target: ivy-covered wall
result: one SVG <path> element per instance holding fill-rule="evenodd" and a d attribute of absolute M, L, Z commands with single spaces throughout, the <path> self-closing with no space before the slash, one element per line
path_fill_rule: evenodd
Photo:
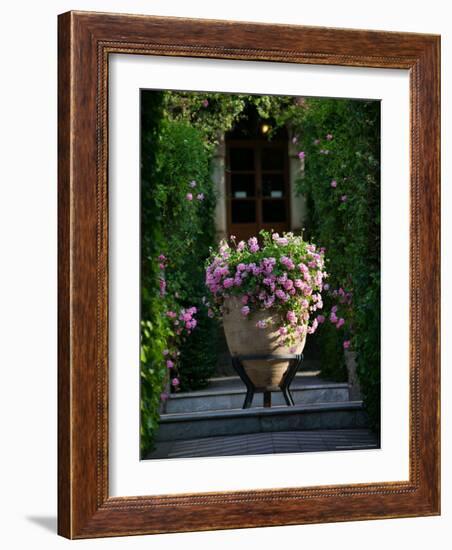
<path fill-rule="evenodd" d="M 306 196 L 308 217 L 307 230 L 315 241 L 326 248 L 327 271 L 331 274 L 324 293 L 325 309 L 333 311 L 319 332 L 323 375 L 340 379 L 346 379 L 343 349 L 356 350 L 358 372 L 366 406 L 373 426 L 378 428 L 380 417 L 380 102 L 337 99 L 310 99 L 305 101 L 303 108 L 284 113 L 281 119 L 291 120 L 304 162 L 304 176 L 298 180 L 298 191 Z"/>
<path fill-rule="evenodd" d="M 215 367 L 217 326 L 207 315 L 207 308 L 203 305 L 204 283 L 203 261 L 214 241 L 214 218 L 215 198 L 210 177 L 209 152 L 201 132 L 187 121 L 170 119 L 165 112 L 165 93 L 143 92 L 142 97 L 142 117 L 141 260 L 141 322 L 141 447 L 143 455 L 152 448 L 154 436 L 158 427 L 159 411 L 170 391 L 193 389 L 205 386 Z"/>

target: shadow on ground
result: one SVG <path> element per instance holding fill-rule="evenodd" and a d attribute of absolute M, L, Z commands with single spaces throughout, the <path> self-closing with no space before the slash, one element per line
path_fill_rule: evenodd
<path fill-rule="evenodd" d="M 54 516 L 29 516 L 25 518 L 28 520 L 28 521 L 37 525 L 48 531 L 55 533 L 57 532 L 57 518 Z"/>

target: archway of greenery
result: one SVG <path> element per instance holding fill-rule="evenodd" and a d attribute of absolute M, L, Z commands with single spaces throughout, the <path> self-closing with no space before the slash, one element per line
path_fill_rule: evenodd
<path fill-rule="evenodd" d="M 154 435 L 157 429 L 161 400 L 166 398 L 168 379 L 173 380 L 173 387 L 196 389 L 206 385 L 215 368 L 217 327 L 205 304 L 204 261 L 215 242 L 214 217 L 215 193 L 211 175 L 211 164 L 219 136 L 232 128 L 244 115 L 246 108 L 252 105 L 263 119 L 270 121 L 270 133 L 284 125 L 289 127 L 304 164 L 303 176 L 297 181 L 297 191 L 305 196 L 308 208 L 305 236 L 326 249 L 329 288 L 324 293 L 325 310 L 335 314 L 322 325 L 318 336 L 322 353 L 322 374 L 332 378 L 345 379 L 344 347 L 357 351 L 358 372 L 367 408 L 373 425 L 377 428 L 379 420 L 380 354 L 380 110 L 378 101 L 239 95 L 208 93 L 146 91 L 142 93 L 142 134 L 141 138 L 142 178 L 142 252 L 141 416 L 142 454 L 152 448 Z M 335 319 L 345 319 L 339 326 Z"/>

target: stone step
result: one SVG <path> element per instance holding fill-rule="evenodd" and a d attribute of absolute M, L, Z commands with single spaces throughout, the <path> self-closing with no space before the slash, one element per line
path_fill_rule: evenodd
<path fill-rule="evenodd" d="M 184 440 L 204 437 L 298 430 L 340 429 L 363 428 L 367 427 L 367 418 L 360 400 L 344 402 L 298 405 L 292 407 L 282 406 L 276 406 L 269 408 L 258 407 L 247 409 L 236 409 L 217 411 L 207 411 L 187 413 L 165 414 L 161 415 L 159 429 L 157 433 L 157 441 L 167 441 Z"/>
<path fill-rule="evenodd" d="M 234 409 L 241 409 L 245 398 L 246 392 L 244 384 L 238 377 L 226 377 L 212 380 L 208 388 L 200 391 L 172 394 L 167 401 L 165 412 L 171 414 Z M 349 387 L 347 383 L 326 382 L 318 378 L 315 374 L 303 373 L 296 376 L 291 385 L 291 392 L 296 405 L 319 403 L 333 403 L 349 401 Z M 272 405 L 277 406 L 286 405 L 281 391 L 272 392 Z M 253 399 L 252 408 L 263 406 L 263 393 L 256 393 Z"/>

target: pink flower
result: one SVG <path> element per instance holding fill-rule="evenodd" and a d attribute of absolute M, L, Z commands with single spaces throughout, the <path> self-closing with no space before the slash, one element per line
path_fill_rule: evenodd
<path fill-rule="evenodd" d="M 333 139 L 333 135 L 329 133 L 329 134 L 326 135 L 326 139 L 329 141 L 331 141 Z"/>
<path fill-rule="evenodd" d="M 169 396 L 167 392 L 162 392 L 160 395 L 160 397 L 161 401 L 165 401 L 167 400 Z"/>
<path fill-rule="evenodd" d="M 174 365 L 173 361 L 169 360 L 167 360 L 166 363 L 167 368 L 169 368 L 170 369 L 174 367 Z"/>
<path fill-rule="evenodd" d="M 243 316 L 245 316 L 249 315 L 250 311 L 250 308 L 249 307 L 245 305 L 245 306 L 241 308 L 241 312 Z"/>
<path fill-rule="evenodd" d="M 336 305 L 334 306 L 333 306 L 331 310 L 333 312 L 331 313 L 336 313 L 338 308 Z"/>
<path fill-rule="evenodd" d="M 290 270 L 294 269 L 295 265 L 291 259 L 285 256 L 282 256 L 280 260 L 281 264 L 285 266 L 286 268 Z"/>
<path fill-rule="evenodd" d="M 308 333 L 312 334 L 317 330 L 318 326 L 318 320 L 316 319 L 314 319 L 312 323 L 312 326 L 308 328 Z"/>
<path fill-rule="evenodd" d="M 213 318 L 214 317 L 214 313 L 212 309 L 210 307 L 207 312 L 207 314 L 209 318 Z"/>
<path fill-rule="evenodd" d="M 318 315 L 317 318 L 318 323 L 321 324 L 325 322 L 325 317 L 322 315 Z"/>
<path fill-rule="evenodd" d="M 161 261 L 162 261 L 166 260 L 166 259 L 165 255 L 161 254 L 158 256 L 158 260 Z"/>
<path fill-rule="evenodd" d="M 246 305 L 247 304 L 249 300 L 249 296 L 245 294 L 245 295 L 242 296 L 241 299 L 242 304 Z"/>
<path fill-rule="evenodd" d="M 205 198 L 203 193 L 199 193 L 196 198 L 201 201 L 205 199 L 203 198 Z"/>
<path fill-rule="evenodd" d="M 166 356 L 169 354 L 169 350 L 168 349 L 164 349 L 166 350 L 163 350 L 163 355 Z"/>
<path fill-rule="evenodd" d="M 305 158 L 305 153 L 304 151 L 300 151 L 298 154 L 298 158 L 301 160 Z"/>
<path fill-rule="evenodd" d="M 287 334 L 287 328 L 285 327 L 280 327 L 279 329 L 279 333 L 282 337 L 283 336 Z"/>
<path fill-rule="evenodd" d="M 240 241 L 237 246 L 237 251 L 243 251 L 246 245 L 245 241 Z"/>
<path fill-rule="evenodd" d="M 226 278 L 223 282 L 223 287 L 225 288 L 229 288 L 233 286 L 234 284 L 234 279 L 232 278 Z"/>
<path fill-rule="evenodd" d="M 171 311 L 167 311 L 166 313 L 167 317 L 172 318 L 174 318 L 178 315 L 175 312 Z"/>
<path fill-rule="evenodd" d="M 163 270 L 165 269 L 165 265 L 162 263 L 159 264 L 159 269 Z"/>
<path fill-rule="evenodd" d="M 259 320 L 256 324 L 257 328 L 263 329 L 266 328 L 266 321 L 264 320 Z"/>
<path fill-rule="evenodd" d="M 296 324 L 297 320 L 297 317 L 294 311 L 288 311 L 286 317 L 288 321 L 292 324 Z"/>
<path fill-rule="evenodd" d="M 166 283 L 164 279 L 159 279 L 159 281 L 160 295 L 163 296 L 166 294 Z"/>
<path fill-rule="evenodd" d="M 341 202 L 346 202 L 347 200 L 347 195 L 342 195 L 341 198 Z"/>
<path fill-rule="evenodd" d="M 199 323 L 195 320 L 197 319 L 191 319 L 191 321 L 187 321 L 185 324 L 185 328 L 188 330 L 192 330 L 197 327 L 195 326 Z"/>
<path fill-rule="evenodd" d="M 176 377 L 172 379 L 171 384 L 175 387 L 177 387 L 180 383 L 179 379 Z"/>
<path fill-rule="evenodd" d="M 196 186 L 196 182 L 197 181 L 193 180 L 189 183 L 189 185 L 191 188 L 195 188 Z"/>
<path fill-rule="evenodd" d="M 210 102 L 206 99 L 204 99 L 202 103 L 203 107 L 206 107 L 204 108 L 208 107 L 209 103 Z"/>
<path fill-rule="evenodd" d="M 351 344 L 350 340 L 345 340 L 343 343 L 343 348 L 345 349 L 349 349 L 349 348 Z"/>
<path fill-rule="evenodd" d="M 275 293 L 276 297 L 280 299 L 285 301 L 287 298 L 286 294 L 282 290 L 278 289 Z"/>
<path fill-rule="evenodd" d="M 336 188 L 337 186 L 337 182 L 336 180 L 332 180 L 331 182 L 331 186 L 332 188 Z"/>
<path fill-rule="evenodd" d="M 324 290 L 328 291 L 330 287 L 331 286 L 327 283 L 326 283 L 323 288 L 324 288 Z"/>
<path fill-rule="evenodd" d="M 330 316 L 330 321 L 334 324 L 336 324 L 338 320 L 338 319 L 335 313 L 333 311 Z"/>
<path fill-rule="evenodd" d="M 337 330 L 338 329 L 345 324 L 345 320 L 342 318 L 341 318 L 337 321 L 336 326 Z"/>
<path fill-rule="evenodd" d="M 193 196 L 192 193 L 187 193 L 186 195 L 186 199 L 189 201 L 192 201 L 193 200 Z"/>
<path fill-rule="evenodd" d="M 291 279 L 287 279 L 283 284 L 284 288 L 288 291 L 292 289 L 294 285 L 293 286 L 293 281 Z"/>
<path fill-rule="evenodd" d="M 259 247 L 258 242 L 256 237 L 253 237 L 248 240 L 248 244 L 251 252 L 254 253 L 256 253 L 259 249 Z"/>
<path fill-rule="evenodd" d="M 288 239 L 284 237 L 279 237 L 275 239 L 274 239 L 276 243 L 280 246 L 284 246 L 288 244 Z"/>

